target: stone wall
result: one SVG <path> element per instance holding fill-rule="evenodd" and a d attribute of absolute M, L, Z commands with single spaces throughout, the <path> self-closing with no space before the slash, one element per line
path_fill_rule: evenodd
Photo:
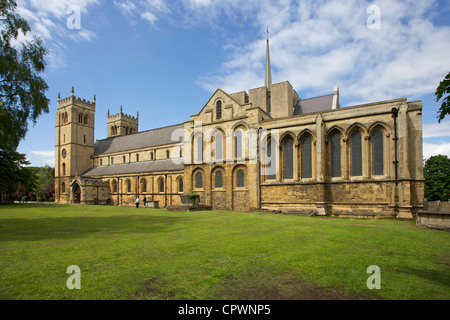
<path fill-rule="evenodd" d="M 450 231 L 450 202 L 442 202 L 438 201 L 432 202 L 428 202 L 425 198 L 424 205 L 424 209 L 417 212 L 416 223 L 417 226 Z"/>
<path fill-rule="evenodd" d="M 224 191 L 212 191 L 212 201 L 211 205 L 213 210 L 225 210 L 227 207 L 226 191 L 222 190 Z"/>
<path fill-rule="evenodd" d="M 236 211 L 249 211 L 250 207 L 248 191 L 243 190 L 241 191 L 234 190 L 233 193 L 233 210 Z"/>

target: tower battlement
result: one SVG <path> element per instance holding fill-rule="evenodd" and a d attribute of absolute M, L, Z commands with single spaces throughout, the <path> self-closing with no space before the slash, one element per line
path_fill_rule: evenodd
<path fill-rule="evenodd" d="M 139 112 L 136 117 L 129 115 L 123 113 L 123 110 L 121 105 L 121 109 L 120 113 L 119 113 L 111 115 L 110 114 L 108 109 L 108 117 L 107 115 L 108 122 L 110 121 L 114 121 L 124 119 L 129 120 L 129 121 L 138 123 L 139 117 Z"/>
<path fill-rule="evenodd" d="M 118 136 L 126 135 L 138 132 L 139 122 L 139 111 L 136 117 L 129 115 L 123 113 L 123 108 L 121 105 L 119 114 L 110 115 L 110 111 L 108 109 L 107 122 L 107 126 L 108 130 L 107 135 L 108 138 Z"/>
<path fill-rule="evenodd" d="M 58 96 L 57 105 L 57 109 L 59 109 L 64 108 L 68 106 L 75 105 L 95 111 L 96 101 L 96 97 L 94 94 L 94 98 L 92 102 L 88 100 L 77 97 L 74 94 L 74 89 L 72 86 L 72 93 L 70 97 L 65 98 L 61 99 L 60 94 L 59 92 Z"/>

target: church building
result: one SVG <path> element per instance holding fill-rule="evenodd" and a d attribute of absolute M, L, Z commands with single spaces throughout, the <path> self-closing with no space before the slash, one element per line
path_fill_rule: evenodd
<path fill-rule="evenodd" d="M 68 204 L 133 205 L 137 197 L 164 207 L 180 205 L 182 195 L 194 193 L 200 195 L 200 203 L 213 209 L 242 211 L 263 210 L 323 215 L 412 218 L 417 210 L 423 207 L 424 186 L 422 140 L 422 102 L 404 98 L 361 105 L 342 107 L 339 101 L 339 88 L 335 87 L 330 94 L 303 100 L 289 82 L 272 83 L 270 67 L 269 40 L 267 42 L 265 86 L 230 94 L 218 88 L 202 108 L 183 123 L 161 128 L 139 132 L 139 115 L 133 116 L 125 114 L 121 106 L 119 114 L 107 115 L 107 139 L 94 140 L 96 97 L 91 101 L 75 97 L 73 87 L 71 97 L 62 99 L 58 97 L 56 121 L 55 174 L 55 199 L 57 203 Z"/>

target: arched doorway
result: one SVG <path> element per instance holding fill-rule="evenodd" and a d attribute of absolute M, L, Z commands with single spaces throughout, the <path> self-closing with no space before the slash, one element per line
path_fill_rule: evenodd
<path fill-rule="evenodd" d="M 75 203 L 77 204 L 81 203 L 81 189 L 78 183 L 75 183 L 73 186 L 73 203 Z"/>

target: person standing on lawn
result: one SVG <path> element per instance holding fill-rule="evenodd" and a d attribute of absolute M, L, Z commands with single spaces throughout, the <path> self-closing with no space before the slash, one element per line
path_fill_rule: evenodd
<path fill-rule="evenodd" d="M 139 197 L 137 197 L 135 202 L 136 204 L 136 208 L 139 208 L 139 205 L 140 201 Z"/>

